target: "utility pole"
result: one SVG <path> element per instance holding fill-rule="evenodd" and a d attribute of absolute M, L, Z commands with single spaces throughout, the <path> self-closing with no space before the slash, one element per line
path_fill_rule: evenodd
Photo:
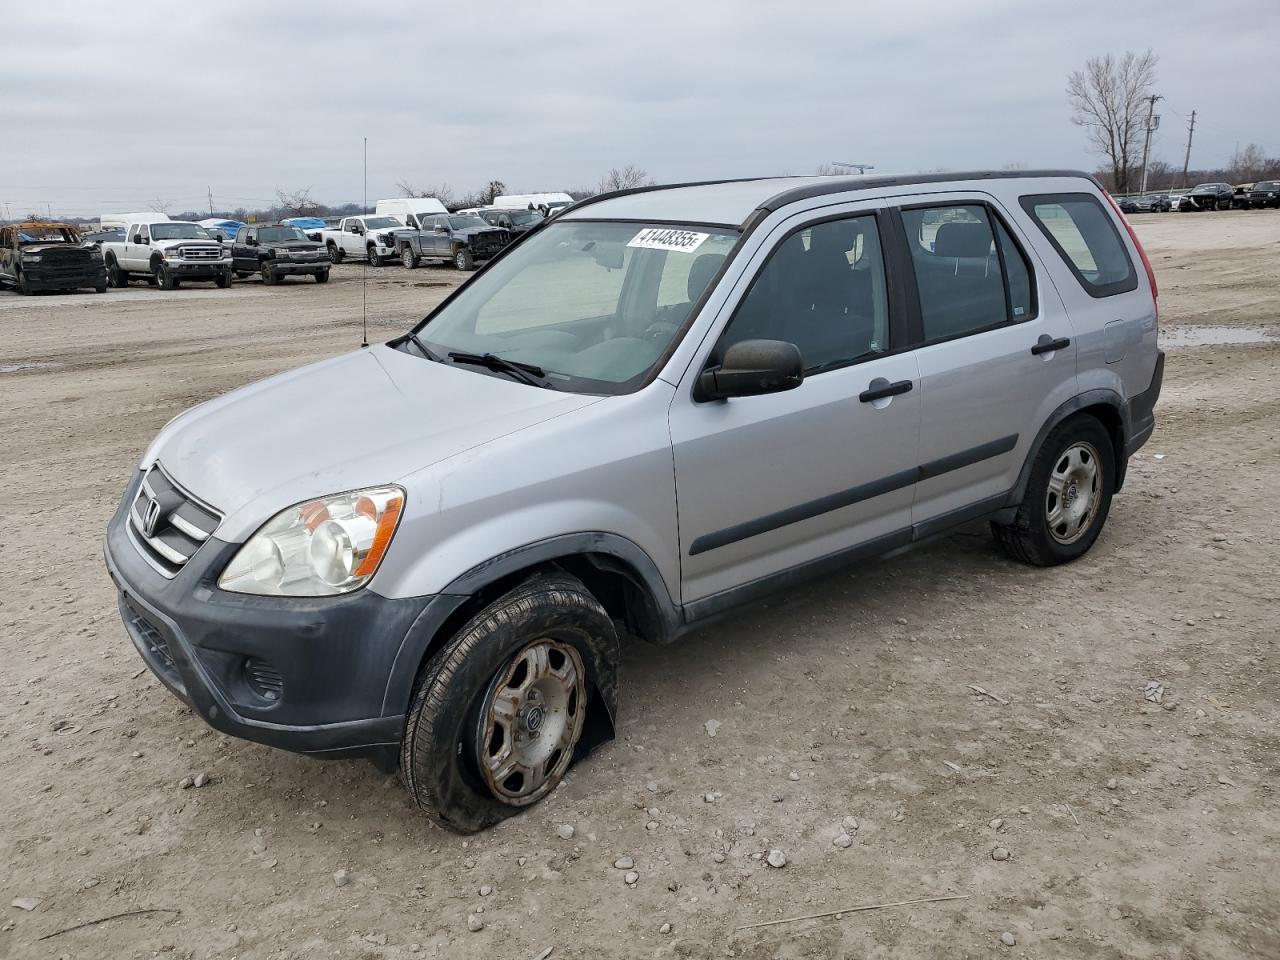
<path fill-rule="evenodd" d="M 1154 107 L 1157 101 L 1164 98 L 1159 95 L 1151 95 L 1146 98 L 1149 104 L 1149 110 L 1146 122 L 1146 133 L 1143 156 L 1140 193 L 1145 195 L 1147 188 L 1147 173 L 1150 145 L 1153 131 L 1159 126 L 1159 117 L 1154 115 Z"/>
<path fill-rule="evenodd" d="M 211 185 L 207 187 L 208 193 L 208 199 L 210 216 L 213 217 L 213 203 L 212 198 Z"/>
<path fill-rule="evenodd" d="M 1181 185 L 1186 186 L 1189 167 L 1189 161 L 1196 118 L 1196 112 L 1194 109 L 1190 116 L 1187 141 Z"/>

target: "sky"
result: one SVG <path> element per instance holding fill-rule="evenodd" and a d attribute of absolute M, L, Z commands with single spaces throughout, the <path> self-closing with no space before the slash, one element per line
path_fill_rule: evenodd
<path fill-rule="evenodd" d="M 774 0 L 679 0 L 449 4 L 312 0 L 299 4 L 222 0 L 210 4 L 16 0 L 5 4 L 0 50 L 0 218 L 47 210 L 72 217 L 145 209 L 152 200 L 172 201 L 174 209 L 221 208 L 268 206 L 278 190 L 309 188 L 322 203 L 362 200 L 362 139 L 368 137 L 368 199 L 397 196 L 396 183 L 446 184 L 463 194 L 496 177 L 517 193 L 594 185 L 608 169 L 634 163 L 662 182 L 755 175 L 808 174 L 833 160 L 873 164 L 878 173 L 1019 166 L 1097 169 L 1083 130 L 1070 122 L 1065 79 L 1090 56 L 1151 48 L 1159 55 L 1160 126 L 1152 155 L 1181 167 L 1189 113 L 1198 110 L 1191 167 L 1225 166 L 1237 144 L 1258 143 L 1269 156 L 1279 155 L 1280 5 L 1276 0 L 1007 2 L 785 3 Z"/>

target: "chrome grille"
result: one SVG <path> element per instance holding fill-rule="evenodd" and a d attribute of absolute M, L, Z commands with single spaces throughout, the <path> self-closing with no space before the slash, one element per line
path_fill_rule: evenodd
<path fill-rule="evenodd" d="M 183 567 L 218 527 L 222 517 L 215 510 L 199 501 L 176 484 L 157 463 L 148 470 L 130 507 L 129 532 L 135 544 L 146 559 L 163 575 L 171 578 Z"/>
<path fill-rule="evenodd" d="M 198 246 L 180 246 L 179 252 L 182 259 L 193 261 L 216 261 L 222 258 L 222 251 L 220 247 Z"/>

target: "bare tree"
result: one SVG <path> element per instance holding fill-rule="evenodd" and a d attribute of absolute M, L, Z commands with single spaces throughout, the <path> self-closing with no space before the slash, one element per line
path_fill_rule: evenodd
<path fill-rule="evenodd" d="M 1229 166 L 1231 171 L 1232 178 L 1235 183 L 1255 182 L 1262 177 L 1263 172 L 1267 166 L 1267 158 L 1259 144 L 1251 143 L 1242 148 L 1238 147 L 1232 156 Z"/>
<path fill-rule="evenodd" d="M 281 188 L 275 190 L 281 216 L 295 217 L 315 215 L 319 206 L 310 193 L 312 188 L 308 186 L 294 191 L 287 191 Z"/>
<path fill-rule="evenodd" d="M 483 201 L 483 205 L 489 206 L 492 205 L 497 197 L 506 193 L 506 185 L 500 180 L 495 179 L 489 181 L 482 190 L 481 194 Z"/>
<path fill-rule="evenodd" d="M 171 214 L 176 201 L 172 199 L 157 198 L 147 203 L 147 205 L 150 210 L 167 216 Z"/>
<path fill-rule="evenodd" d="M 657 182 L 643 169 L 629 164 L 623 168 L 613 168 L 600 180 L 597 193 L 603 193 L 620 190 L 631 189 L 636 187 L 653 185 Z"/>
<path fill-rule="evenodd" d="M 1088 59 L 1083 70 L 1073 72 L 1068 79 L 1067 94 L 1072 113 L 1072 121 L 1087 130 L 1092 150 L 1107 158 L 1117 192 L 1129 192 L 1131 170 L 1140 160 L 1147 109 L 1146 100 L 1154 86 L 1158 58 L 1150 49 L 1140 55 L 1130 51 L 1118 58 L 1111 54 Z"/>
<path fill-rule="evenodd" d="M 421 189 L 406 180 L 399 180 L 396 187 L 406 197 L 429 198 L 438 199 L 446 207 L 452 209 L 455 205 L 455 198 L 453 189 L 446 183 L 441 183 L 437 185 L 429 185 Z"/>
<path fill-rule="evenodd" d="M 814 175 L 823 177 L 830 176 L 837 176 L 844 175 L 846 171 L 840 169 L 834 165 L 829 163 L 821 163 L 814 171 Z"/>

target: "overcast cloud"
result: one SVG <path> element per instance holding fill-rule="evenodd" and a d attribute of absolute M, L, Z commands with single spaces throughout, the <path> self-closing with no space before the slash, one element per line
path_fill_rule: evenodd
<path fill-rule="evenodd" d="M 809 173 L 826 161 L 867 162 L 881 172 L 1004 166 L 1097 167 L 1081 130 L 1070 123 L 1064 90 L 1067 74 L 1091 55 L 1152 47 L 1160 56 L 1158 92 L 1166 96 L 1153 155 L 1181 167 L 1186 115 L 1199 111 L 1191 166 L 1223 166 L 1239 141 L 1279 155 L 1280 5 L 1274 0 L 1187 2 L 796 3 L 651 0 L 642 4 L 591 2 L 483 3 L 462 11 L 436 3 L 369 5 L 359 2 L 160 4 L 11 1 L 5 3 L 0 40 L 0 216 L 46 209 L 73 216 L 139 209 L 158 197 L 176 201 L 177 209 L 204 207 L 207 186 L 220 209 L 268 204 L 277 188 L 311 187 L 317 200 L 335 203 L 361 198 L 361 137 L 369 137 L 369 198 L 395 195 L 395 182 L 446 183 L 463 193 L 495 177 L 519 191 L 562 189 L 594 183 L 610 167 L 636 163 L 662 182 L 752 174 Z"/>

